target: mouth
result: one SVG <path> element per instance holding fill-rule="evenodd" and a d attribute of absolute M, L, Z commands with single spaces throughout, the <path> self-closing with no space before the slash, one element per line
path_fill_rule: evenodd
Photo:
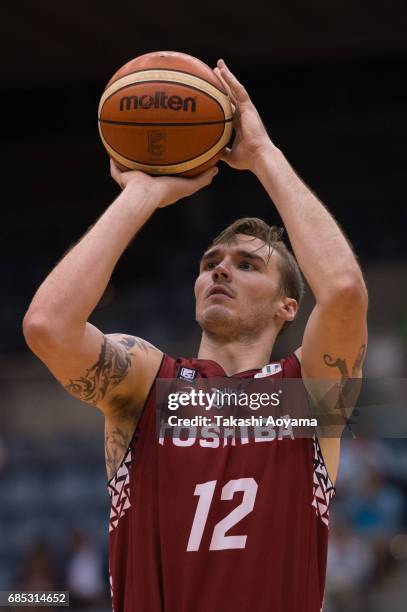
<path fill-rule="evenodd" d="M 229 298 L 233 298 L 234 297 L 229 290 L 222 286 L 216 286 L 211 288 L 207 295 L 208 298 L 212 296 L 218 295 L 219 296 L 225 296 Z"/>

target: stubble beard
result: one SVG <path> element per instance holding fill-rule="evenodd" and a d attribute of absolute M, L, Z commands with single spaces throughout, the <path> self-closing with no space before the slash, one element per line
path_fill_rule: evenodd
<path fill-rule="evenodd" d="M 212 307 L 209 312 L 204 313 L 201 317 L 197 317 L 197 321 L 204 333 L 209 337 L 217 341 L 231 342 L 236 340 L 256 338 L 261 332 L 264 326 L 259 319 L 248 320 L 249 318 L 230 312 L 227 308 L 219 307 Z"/>

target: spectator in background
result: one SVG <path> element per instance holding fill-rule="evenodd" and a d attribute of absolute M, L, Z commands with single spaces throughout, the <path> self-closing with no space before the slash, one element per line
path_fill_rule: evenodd
<path fill-rule="evenodd" d="M 337 523 L 331 533 L 328 551 L 328 560 L 327 569 L 329 578 L 327 587 L 326 608 L 327 612 L 360 612 L 363 608 L 364 588 L 371 578 L 374 568 L 374 558 L 372 549 L 344 523 Z"/>
<path fill-rule="evenodd" d="M 68 560 L 66 570 L 66 587 L 70 592 L 70 605 L 79 608 L 91 608 L 98 605 L 105 596 L 104 583 L 102 572 L 102 560 L 101 556 L 85 533 L 79 530 L 73 530 L 70 535 L 70 544 L 71 554 Z"/>
<path fill-rule="evenodd" d="M 25 591 L 45 591 L 60 590 L 60 582 L 56 573 L 54 560 L 47 542 L 43 540 L 38 540 L 28 551 L 23 562 L 23 567 L 21 576 L 17 583 L 17 589 Z M 35 606 L 36 612 L 49 612 L 50 607 Z M 19 606 L 12 608 L 16 612 L 26 612 L 27 607 Z"/>
<path fill-rule="evenodd" d="M 372 469 L 365 481 L 365 485 L 353 499 L 349 505 L 350 518 L 357 532 L 363 535 L 366 535 L 378 542 L 386 540 L 391 536 L 396 534 L 402 529 L 405 505 L 403 496 L 400 489 L 386 481 L 384 475 L 378 470 Z"/>
<path fill-rule="evenodd" d="M 18 588 L 24 590 L 30 591 L 37 590 L 58 590 L 58 579 L 54 567 L 55 567 L 48 544 L 44 540 L 39 540 L 27 553 L 24 563 L 21 577 Z"/>
<path fill-rule="evenodd" d="M 401 565 L 397 562 L 405 558 L 403 550 L 406 505 L 403 490 L 403 482 L 398 480 L 398 464 L 403 465 L 404 447 L 395 449 L 393 442 L 390 447 L 381 440 L 356 439 L 343 441 L 338 493 L 333 518 L 328 555 L 328 576 L 324 612 L 373 612 L 385 610 L 389 606 L 389 610 L 404 609 L 391 607 L 394 597 L 392 584 L 403 579 L 398 576 Z"/>

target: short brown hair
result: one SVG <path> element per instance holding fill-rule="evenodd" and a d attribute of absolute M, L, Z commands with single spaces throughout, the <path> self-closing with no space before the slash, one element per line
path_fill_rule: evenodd
<path fill-rule="evenodd" d="M 281 257 L 278 264 L 281 277 L 280 289 L 283 295 L 295 299 L 300 306 L 304 291 L 304 282 L 299 267 L 295 258 L 281 239 L 284 229 L 268 225 L 264 220 L 254 217 L 244 217 L 236 220 L 222 231 L 213 241 L 212 245 L 225 244 L 229 244 L 235 242 L 237 234 L 242 234 L 258 238 L 269 246 L 269 258 L 274 250 L 277 251 Z M 285 322 L 280 333 L 288 327 L 291 322 Z"/>

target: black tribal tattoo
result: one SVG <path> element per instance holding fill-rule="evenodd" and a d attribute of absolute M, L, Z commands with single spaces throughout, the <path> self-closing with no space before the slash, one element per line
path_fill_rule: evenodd
<path fill-rule="evenodd" d="M 115 430 L 105 432 L 105 456 L 107 475 L 109 480 L 113 477 L 124 457 L 126 451 L 128 447 L 131 435 L 128 432 L 118 428 L 113 429 Z"/>
<path fill-rule="evenodd" d="M 155 346 L 148 342 L 140 338 L 134 336 L 130 336 L 117 333 L 108 335 L 111 337 L 115 337 L 120 338 L 119 342 L 125 346 L 128 350 L 134 346 L 137 346 L 141 350 L 146 353 L 150 350 L 158 351 L 158 350 Z"/>
<path fill-rule="evenodd" d="M 87 402 L 96 405 L 106 396 L 106 394 L 119 384 L 127 375 L 131 365 L 131 357 L 135 354 L 130 351 L 136 345 L 146 352 L 151 345 L 138 338 L 131 336 L 116 334 L 121 340 L 112 341 L 108 336 L 103 336 L 103 341 L 99 357 L 97 361 L 91 368 L 87 370 L 85 376 L 78 379 L 70 380 L 68 385 L 65 385 L 67 391 L 79 399 Z"/>

